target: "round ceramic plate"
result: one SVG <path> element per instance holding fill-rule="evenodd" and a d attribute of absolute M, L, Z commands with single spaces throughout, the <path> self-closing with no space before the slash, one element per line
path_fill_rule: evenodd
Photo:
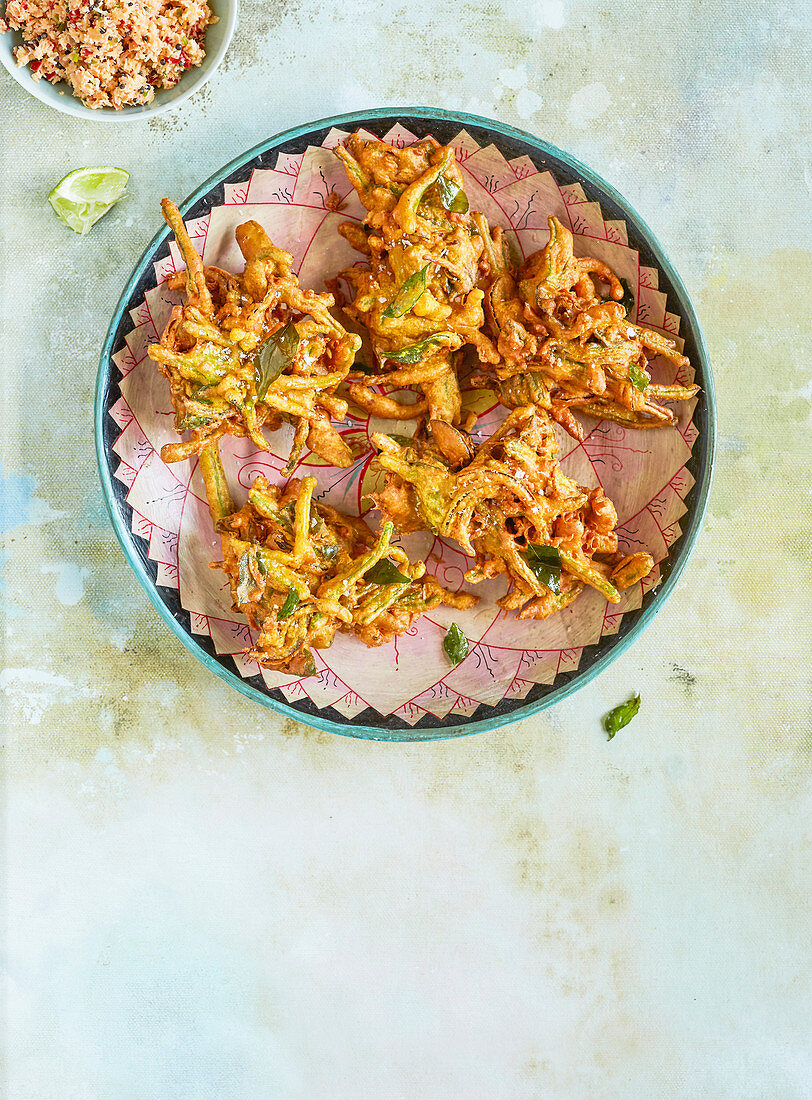
<path fill-rule="evenodd" d="M 242 654 L 252 639 L 246 622 L 233 610 L 224 576 L 207 565 L 220 557 L 195 459 L 167 466 L 160 459 L 160 445 L 175 438 L 167 385 L 145 353 L 158 337 L 178 297 L 163 284 L 180 259 L 165 227 L 153 239 L 126 285 L 110 325 L 100 361 L 95 414 L 99 469 L 110 515 L 125 556 L 167 625 L 203 664 L 250 698 L 317 727 L 348 735 L 385 740 L 428 740 L 477 732 L 528 716 L 579 689 L 632 643 L 663 605 L 687 562 L 704 515 L 710 485 L 715 439 L 713 383 L 702 333 L 683 284 L 650 230 L 612 187 L 560 150 L 513 128 L 480 117 L 423 108 L 371 110 L 322 120 L 277 135 L 230 163 L 198 189 L 181 207 L 193 240 L 207 263 L 239 269 L 233 229 L 249 217 L 261 221 L 274 241 L 291 252 L 302 284 L 320 291 L 326 279 L 358 259 L 335 230 L 342 219 L 360 219 L 363 213 L 331 149 L 355 129 L 404 145 L 430 134 L 455 148 L 472 207 L 506 229 L 516 249 L 525 256 L 547 242 L 547 216 L 555 213 L 574 233 L 576 253 L 602 258 L 632 284 L 637 321 L 678 339 L 692 366 L 687 372 L 662 361 L 652 363 L 654 381 L 700 383 L 699 398 L 676 407 L 678 426 L 656 431 L 629 431 L 609 422 L 585 421 L 586 439 L 579 445 L 562 433 L 560 459 L 565 472 L 586 486 L 602 485 L 617 506 L 620 549 L 648 548 L 658 563 L 650 578 L 624 593 L 620 606 L 608 605 L 592 590 L 585 591 L 571 607 L 543 622 L 521 621 L 495 604 L 505 587 L 504 578 L 479 586 L 480 604 L 469 613 L 438 609 L 385 647 L 369 650 L 345 635 L 317 655 L 317 675 L 302 679 L 265 671 Z M 363 515 L 376 478 L 368 434 L 387 425 L 350 415 L 337 428 L 363 452 L 350 471 L 328 467 L 308 453 L 295 473 L 319 478 L 318 498 Z M 271 452 L 256 451 L 246 439 L 226 439 L 222 445 L 225 468 L 238 501 L 258 473 L 277 481 L 291 440 L 288 426 L 269 437 Z M 458 588 L 467 565 L 458 547 L 422 532 L 403 541 L 413 556 L 428 556 L 442 583 Z M 486 390 L 464 395 L 479 414 L 476 433 L 488 437 L 506 414 Z M 442 638 L 453 619 L 469 637 L 470 655 L 453 669 L 443 655 Z M 340 214 L 326 200 L 331 190 L 345 200 Z"/>

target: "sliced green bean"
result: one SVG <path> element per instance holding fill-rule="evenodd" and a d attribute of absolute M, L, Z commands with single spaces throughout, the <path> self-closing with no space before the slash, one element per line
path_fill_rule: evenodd
<path fill-rule="evenodd" d="M 232 514 L 234 508 L 217 443 L 215 442 L 205 447 L 200 453 L 199 459 L 201 472 L 204 480 L 210 512 L 215 525 L 221 520 Z"/>
<path fill-rule="evenodd" d="M 620 595 L 617 589 L 597 570 L 563 550 L 559 550 L 562 566 L 571 574 L 602 593 L 608 601 L 615 604 L 620 602 Z"/>
<path fill-rule="evenodd" d="M 319 598 L 326 599 L 336 599 L 345 592 L 355 582 L 361 578 L 366 571 L 387 553 L 394 528 L 393 522 L 388 521 L 383 526 L 378 541 L 375 546 L 370 552 L 353 562 L 349 568 L 335 577 L 319 594 Z"/>

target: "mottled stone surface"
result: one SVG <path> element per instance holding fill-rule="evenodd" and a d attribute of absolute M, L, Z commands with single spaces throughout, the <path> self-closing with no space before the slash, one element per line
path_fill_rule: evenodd
<path fill-rule="evenodd" d="M 246 3 L 227 62 L 197 97 L 151 124 L 86 124 L 51 113 L 0 73 L 4 118 L 1 143 L 3 376 L 2 593 L 7 619 L 2 687 L 7 732 L 4 861 L 9 985 L 5 1093 L 15 1100 L 333 1098 L 726 1097 L 794 1099 L 810 1095 L 808 963 L 810 652 L 809 328 L 808 104 L 809 18 L 806 3 L 590 3 L 571 0 L 394 4 Z M 100 498 L 92 440 L 92 395 L 99 345 L 127 275 L 159 224 L 158 199 L 184 196 L 223 163 L 280 128 L 352 108 L 413 103 L 459 107 L 519 125 L 569 150 L 611 181 L 653 226 L 695 298 L 716 370 L 722 438 L 708 521 L 678 592 L 639 642 L 583 692 L 534 719 L 470 739 L 410 747 L 359 742 L 318 733 L 263 711 L 205 672 L 162 625 L 122 558 Z M 132 171 L 130 196 L 81 240 L 46 208 L 46 192 L 72 167 L 107 162 Z M 598 718 L 635 689 L 644 703 L 634 722 L 608 745 Z"/>

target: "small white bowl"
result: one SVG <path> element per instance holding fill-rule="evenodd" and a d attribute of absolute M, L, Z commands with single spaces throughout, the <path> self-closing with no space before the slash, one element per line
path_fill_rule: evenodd
<path fill-rule="evenodd" d="M 22 44 L 22 36 L 14 29 L 0 35 L 0 62 L 16 81 L 27 91 L 42 102 L 65 114 L 94 121 L 106 122 L 128 120 L 141 120 L 160 114 L 177 106 L 196 92 L 216 70 L 228 49 L 237 21 L 239 0 L 208 0 L 209 6 L 219 21 L 207 28 L 205 39 L 206 54 L 200 65 L 186 71 L 175 88 L 157 91 L 153 102 L 143 106 L 120 108 L 88 108 L 72 94 L 66 82 L 53 85 L 43 78 L 37 81 L 33 77 L 28 66 L 18 66 L 12 52 L 13 47 Z"/>

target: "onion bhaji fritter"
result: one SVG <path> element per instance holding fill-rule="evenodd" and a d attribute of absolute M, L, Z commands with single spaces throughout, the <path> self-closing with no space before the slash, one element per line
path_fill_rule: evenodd
<path fill-rule="evenodd" d="M 652 384 L 647 362 L 658 354 L 678 365 L 688 365 L 672 340 L 627 320 L 632 294 L 606 263 L 592 257 L 574 257 L 572 233 L 555 217 L 549 218 L 550 241 L 521 265 L 515 264 L 500 227 L 491 228 L 482 212 L 471 212 L 453 149 L 427 138 L 403 149 L 355 134 L 335 150 L 367 212 L 362 224 L 346 221 L 338 230 L 368 262 L 340 273 L 355 291 L 344 311 L 369 331 L 377 366 L 370 379 L 353 373 L 349 393 L 357 403 L 375 415 L 406 420 L 424 415 L 454 424 L 460 423 L 459 373 L 464 348 L 473 347 L 484 370 L 473 385 L 493 389 L 508 409 L 530 404 L 546 409 L 577 440 L 584 436 L 576 411 L 637 428 L 660 427 L 676 423 L 675 414 L 659 402 L 685 400 L 697 394 L 698 386 Z M 423 396 L 410 406 L 375 392 L 370 385 L 419 386 Z"/>
<path fill-rule="evenodd" d="M 461 402 L 456 367 L 462 347 L 473 344 L 480 356 L 497 362 L 499 357 L 482 330 L 485 321 L 479 264 L 484 245 L 475 217 L 470 211 L 453 149 L 428 138 L 400 150 L 385 142 L 353 134 L 335 151 L 367 212 L 362 224 L 347 221 L 338 227 L 343 237 L 368 260 L 366 265 L 351 267 L 339 275 L 353 287 L 354 297 L 344 310 L 369 331 L 378 369 L 371 379 L 353 381 L 349 391 L 355 402 L 375 415 L 408 420 L 427 413 L 434 419 L 459 423 Z M 401 405 L 370 390 L 369 381 L 399 387 L 418 385 L 423 395 L 414 405 Z"/>
<path fill-rule="evenodd" d="M 466 434 L 443 422 L 430 421 L 429 432 L 410 440 L 397 440 L 382 434 L 372 435 L 387 485 L 372 498 L 386 521 L 394 522 L 403 532 L 427 527 L 438 535 L 455 540 L 476 562 L 464 577 L 472 584 L 506 573 L 512 586 L 498 602 L 504 609 L 519 609 L 519 618 L 543 619 L 571 603 L 587 584 L 599 590 L 612 603 L 620 602 L 619 590 L 638 582 L 652 570 L 654 561 L 648 553 L 619 554 L 615 509 L 601 488 L 586 489 L 564 475 L 555 457 L 558 450 L 552 422 L 545 412 L 526 405 L 511 412 L 499 429 L 476 449 Z"/>
<path fill-rule="evenodd" d="M 472 384 L 496 389 L 502 403 L 509 408 L 532 404 L 545 409 L 576 439 L 583 440 L 583 429 L 572 413 L 577 411 L 635 428 L 652 428 L 675 424 L 675 414 L 658 402 L 687 400 L 698 392 L 698 386 L 652 384 L 647 361 L 658 354 L 679 366 L 689 365 L 672 340 L 629 321 L 626 314 L 633 303 L 630 291 L 604 262 L 593 258 L 573 256 L 573 235 L 556 217 L 549 217 L 550 240 L 516 272 L 499 230 L 493 230 L 485 295 L 486 328 L 495 343 L 501 358 Z"/>
<path fill-rule="evenodd" d="M 282 489 L 261 477 L 255 478 L 246 503 L 238 510 L 233 509 L 216 443 L 201 452 L 201 465 L 213 520 L 221 538 L 223 561 L 213 565 L 224 570 L 230 582 L 234 610 L 241 612 L 259 633 L 255 645 L 245 653 L 268 668 L 306 676 L 316 672 L 312 650 L 329 647 L 338 631 L 354 635 L 368 646 L 378 646 L 407 631 L 418 616 L 442 603 L 461 609 L 473 606 L 476 596 L 446 591 L 426 570 L 423 561 L 411 563 L 403 550 L 391 544 L 395 526 L 386 521 L 377 537 L 362 519 L 345 515 L 328 505 L 313 501 L 315 478 L 293 479 Z"/>
<path fill-rule="evenodd" d="M 165 462 L 178 461 L 201 452 L 207 445 L 226 434 L 249 437 L 260 450 L 270 450 L 261 428 L 278 429 L 284 419 L 295 425 L 294 440 L 286 471 L 290 472 L 306 446 L 336 467 L 352 466 L 353 455 L 330 421 L 345 418 L 347 405 L 334 391 L 346 377 L 361 342 L 358 336 L 348 334 L 329 312 L 334 297 L 302 289 L 291 270 L 292 256 L 274 245 L 257 221 L 249 221 L 238 227 L 235 234 L 246 264 L 240 276 L 203 264 L 192 245 L 177 206 L 166 198 L 161 205 L 186 263 L 186 269 L 166 281 L 173 290 L 185 286 L 186 302 L 175 308 L 159 343 L 149 348 L 149 354 L 169 381 L 177 432 L 191 432 L 188 441 L 164 445 L 161 454 Z"/>

